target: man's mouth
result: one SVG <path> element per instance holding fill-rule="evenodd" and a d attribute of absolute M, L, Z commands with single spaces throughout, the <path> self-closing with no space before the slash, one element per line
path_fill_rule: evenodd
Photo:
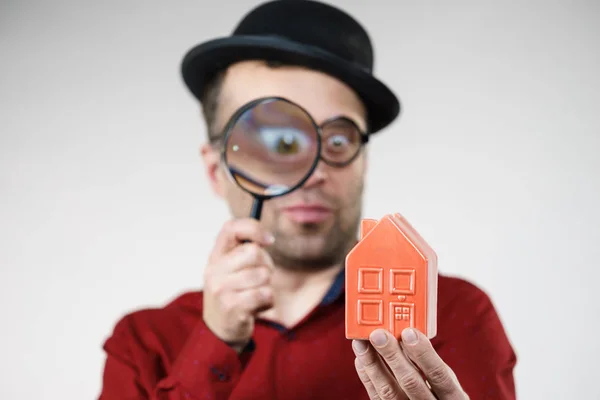
<path fill-rule="evenodd" d="M 281 211 L 293 221 L 297 223 L 319 223 L 324 221 L 332 215 L 332 209 L 326 206 L 319 204 L 300 204 L 286 207 Z"/>

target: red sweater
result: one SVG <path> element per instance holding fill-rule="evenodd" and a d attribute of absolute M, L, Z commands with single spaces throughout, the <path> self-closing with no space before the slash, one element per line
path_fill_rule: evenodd
<path fill-rule="evenodd" d="M 262 399 L 305 400 L 309 399 L 344 400 L 369 400 L 355 370 L 351 341 L 344 337 L 344 276 L 342 271 L 323 300 L 308 316 L 290 330 L 265 320 L 257 320 L 252 343 L 240 356 L 208 330 L 202 319 L 202 292 L 185 293 L 163 308 L 139 310 L 126 316 L 118 322 L 111 337 L 105 342 L 104 349 L 107 354 L 100 400 L 139 400 Z M 493 305 L 487 295 L 475 286 L 461 279 L 440 276 L 438 284 L 438 334 L 432 341 L 434 348 L 456 374 L 462 386 L 473 400 L 493 399 L 502 400 L 516 399 L 513 373 L 516 357 Z"/>

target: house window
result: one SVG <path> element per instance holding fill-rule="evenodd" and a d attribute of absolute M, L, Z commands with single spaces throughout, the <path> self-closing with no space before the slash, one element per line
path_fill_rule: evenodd
<path fill-rule="evenodd" d="M 383 268 L 377 267 L 361 267 L 358 271 L 358 292 L 365 294 L 383 294 Z"/>
<path fill-rule="evenodd" d="M 413 268 L 407 268 L 403 269 L 390 269 L 390 294 L 397 295 L 415 295 L 415 280 L 416 270 Z"/>
<path fill-rule="evenodd" d="M 383 324 L 383 300 L 358 300 L 358 321 L 357 321 L 359 325 L 379 325 Z"/>

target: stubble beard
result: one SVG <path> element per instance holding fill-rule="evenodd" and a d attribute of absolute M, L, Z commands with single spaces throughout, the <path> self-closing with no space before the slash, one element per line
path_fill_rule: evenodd
<path fill-rule="evenodd" d="M 275 265 L 283 269 L 298 271 L 316 271 L 326 269 L 343 263 L 347 254 L 356 243 L 362 210 L 362 194 L 363 190 L 362 185 L 349 194 L 350 202 L 344 201 L 346 207 L 341 207 L 332 217 L 334 222 L 329 230 L 324 233 L 320 224 L 304 224 L 300 226 L 300 233 L 290 234 L 278 229 L 274 230 L 275 242 L 268 250 Z"/>

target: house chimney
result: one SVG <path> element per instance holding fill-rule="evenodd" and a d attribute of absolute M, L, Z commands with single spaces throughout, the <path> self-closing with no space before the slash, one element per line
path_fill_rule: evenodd
<path fill-rule="evenodd" d="M 378 222 L 377 220 L 373 219 L 363 219 L 361 220 L 360 233 L 360 240 L 362 240 L 375 226 Z"/>

